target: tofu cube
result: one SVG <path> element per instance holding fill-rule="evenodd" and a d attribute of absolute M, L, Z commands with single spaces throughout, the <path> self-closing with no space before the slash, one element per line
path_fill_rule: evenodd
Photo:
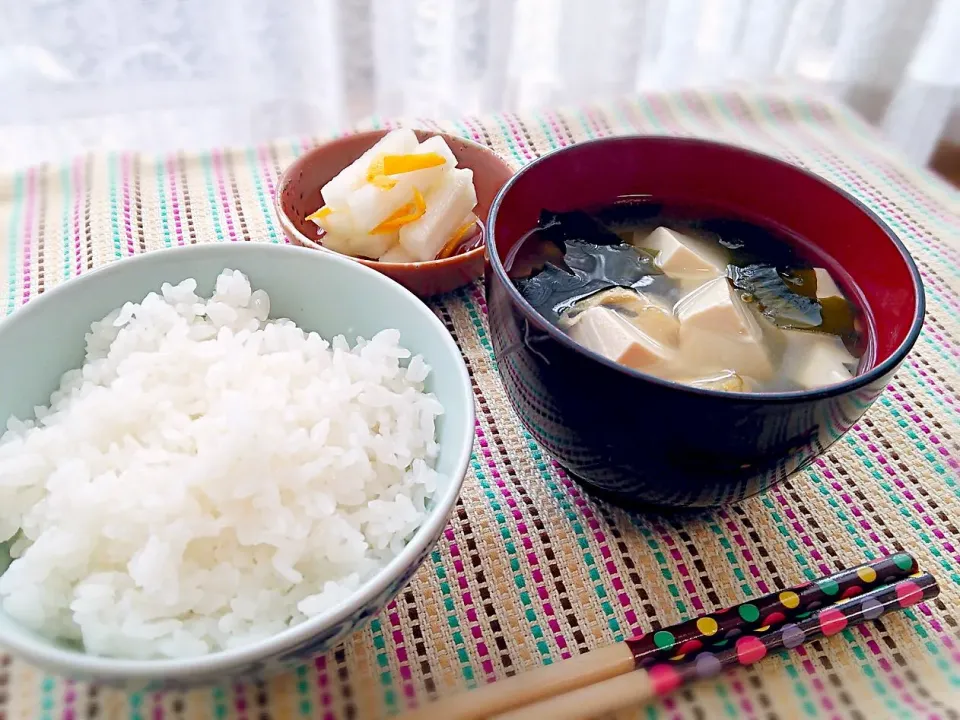
<path fill-rule="evenodd" d="M 674 311 L 681 325 L 681 335 L 698 330 L 737 335 L 751 335 L 759 332 L 759 326 L 756 320 L 745 307 L 734 289 L 724 276 L 703 284 L 695 290 L 682 298 L 676 303 Z"/>
<path fill-rule="evenodd" d="M 815 268 L 814 271 L 816 279 L 816 291 L 817 299 L 822 300 L 833 298 L 838 298 L 843 299 L 843 294 L 829 272 L 823 268 Z"/>
<path fill-rule="evenodd" d="M 850 379 L 855 371 L 858 360 L 848 352 L 842 341 L 836 336 L 813 332 L 797 331 L 785 331 L 787 345 L 783 370 L 785 376 L 804 389 L 810 389 L 830 385 Z"/>
<path fill-rule="evenodd" d="M 697 239 L 661 226 L 642 239 L 635 236 L 633 245 L 656 253 L 655 262 L 669 278 L 697 278 L 703 280 L 713 278 L 723 274 L 726 267 L 726 260 L 718 250 Z"/>
<path fill-rule="evenodd" d="M 760 380 L 770 379 L 774 372 L 774 361 L 771 350 L 771 341 L 764 336 L 780 332 L 768 322 L 764 328 L 758 317 L 747 308 L 724 276 L 704 284 L 680 300 L 673 310 L 680 324 L 679 334 L 681 361 L 685 366 L 704 372 L 728 370 Z"/>
<path fill-rule="evenodd" d="M 569 327 L 568 332 L 575 341 L 597 353 L 633 369 L 648 371 L 668 365 L 673 357 L 673 349 L 663 345 L 631 323 L 615 310 L 601 305 L 597 305 L 586 310 L 578 316 L 577 321 Z"/>

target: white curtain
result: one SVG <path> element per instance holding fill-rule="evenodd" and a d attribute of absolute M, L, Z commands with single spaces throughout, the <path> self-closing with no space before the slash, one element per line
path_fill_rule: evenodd
<path fill-rule="evenodd" d="M 312 135 L 343 128 L 371 116 L 445 116 L 589 101 L 648 90 L 801 84 L 849 103 L 879 127 L 912 160 L 922 164 L 944 132 L 960 137 L 960 0 L 281 0 L 6 0 L 0 4 L 0 167 L 63 159 L 94 149 L 190 150 L 219 145 L 258 142 L 286 135 Z"/>

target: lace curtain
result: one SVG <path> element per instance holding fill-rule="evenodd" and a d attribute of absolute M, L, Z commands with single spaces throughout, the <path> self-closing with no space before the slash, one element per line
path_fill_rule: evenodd
<path fill-rule="evenodd" d="M 960 0 L 283 0 L 20 0 L 3 2 L 0 13 L 0 163 L 5 167 L 62 159 L 94 149 L 164 151 L 256 142 L 286 135 L 315 134 L 344 127 L 371 116 L 444 116 L 575 102 L 650 90 L 731 85 L 803 84 L 853 104 L 912 159 L 923 163 L 944 132 L 960 135 L 960 122 L 954 120 L 960 82 Z"/>

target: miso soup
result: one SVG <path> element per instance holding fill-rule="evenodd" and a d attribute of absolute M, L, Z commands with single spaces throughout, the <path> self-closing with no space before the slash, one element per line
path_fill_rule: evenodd
<path fill-rule="evenodd" d="M 829 269 L 794 242 L 767 227 L 681 204 L 624 198 L 609 207 L 588 211 L 542 212 L 537 226 L 514 248 L 506 262 L 508 275 L 535 309 L 582 346 L 633 369 L 700 388 L 742 392 L 774 392 L 810 389 L 837 383 L 854 376 L 866 349 L 865 318 Z"/>

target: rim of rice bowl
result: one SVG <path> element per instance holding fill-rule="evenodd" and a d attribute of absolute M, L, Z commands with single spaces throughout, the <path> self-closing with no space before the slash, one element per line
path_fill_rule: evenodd
<path fill-rule="evenodd" d="M 341 622 L 380 593 L 408 567 L 447 523 L 464 481 L 472 451 L 475 410 L 470 378 L 460 350 L 449 331 L 429 307 L 403 286 L 374 270 L 343 256 L 295 246 L 263 243 L 233 243 L 183 246 L 152 251 L 98 268 L 49 289 L 0 321 L 0 335 L 13 318 L 26 323 L 39 308 L 59 301 L 61 294 L 86 287 L 92 293 L 92 284 L 107 276 L 125 273 L 139 266 L 178 254 L 215 256 L 227 248 L 252 255 L 279 252 L 300 255 L 304 261 L 335 264 L 389 287 L 408 303 L 407 311 L 421 314 L 448 351 L 456 358 L 457 388 L 461 392 L 468 428 L 467 441 L 459 447 L 447 487 L 437 491 L 423 521 L 402 549 L 354 592 L 334 606 L 264 639 L 234 648 L 218 650 L 203 655 L 181 658 L 136 659 L 95 655 L 56 646 L 52 640 L 26 636 L 11 637 L 0 627 L 0 645 L 28 661 L 48 669 L 57 669 L 65 675 L 78 674 L 123 680 L 177 679 L 199 674 L 223 672 L 229 674 L 233 666 L 261 661 L 280 654 L 308 641 L 325 627 Z M 143 293 L 157 290 L 145 285 Z M 441 447 L 441 454 L 454 450 Z"/>

